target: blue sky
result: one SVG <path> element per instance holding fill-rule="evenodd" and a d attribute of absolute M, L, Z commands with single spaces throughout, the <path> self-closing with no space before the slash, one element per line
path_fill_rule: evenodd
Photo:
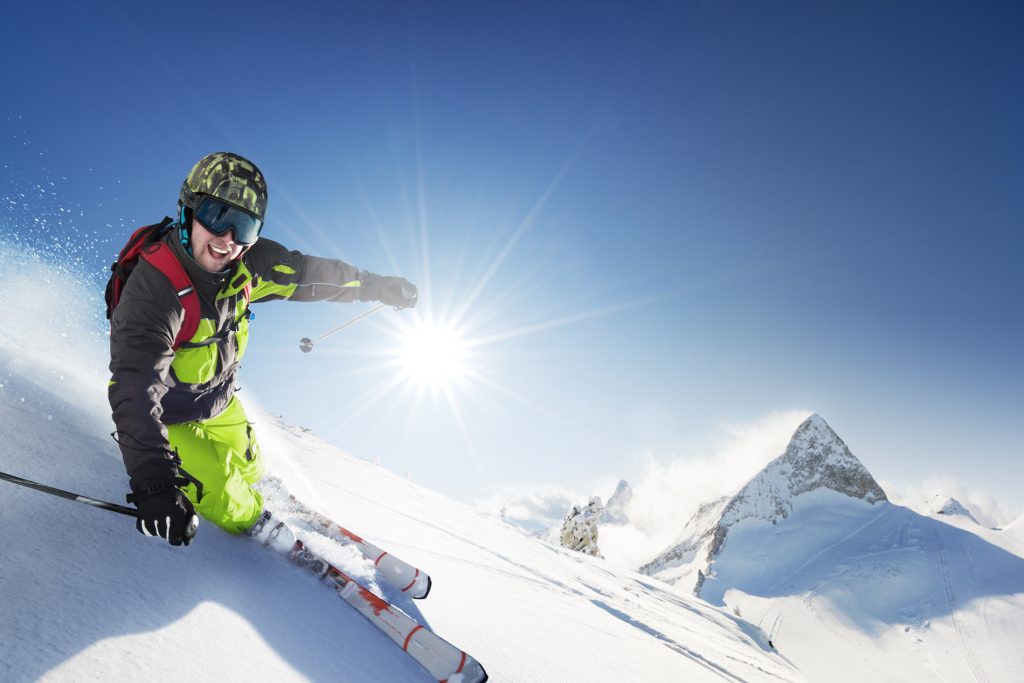
<path fill-rule="evenodd" d="M 776 411 L 813 410 L 823 415 L 879 479 L 910 487 L 929 476 L 945 476 L 1024 506 L 1024 326 L 1020 305 L 1024 204 L 1023 8 L 1012 3 L 638 3 L 264 3 L 142 6 L 110 3 L 19 3 L 0 27 L 4 101 L 0 149 L 6 178 L 3 231 L 40 236 L 35 218 L 49 216 L 44 232 L 85 244 L 78 259 L 98 274 L 132 228 L 172 213 L 182 178 L 196 159 L 213 150 L 236 150 L 261 166 L 271 185 L 266 235 L 308 253 L 336 257 L 372 271 L 406 275 L 424 290 L 419 316 L 437 323 L 454 320 L 475 345 L 468 361 L 476 377 L 443 394 L 398 383 L 389 361 L 397 324 L 418 319 L 408 312 L 386 311 L 300 355 L 296 341 L 336 326 L 367 307 L 271 304 L 257 308 L 242 396 L 438 490 L 469 501 L 509 482 L 548 482 L 585 490 L 603 478 L 642 477 L 646 458 L 664 462 L 713 452 L 725 426 L 751 424 Z"/>

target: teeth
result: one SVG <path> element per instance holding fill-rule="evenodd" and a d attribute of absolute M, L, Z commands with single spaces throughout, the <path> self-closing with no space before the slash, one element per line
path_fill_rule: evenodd
<path fill-rule="evenodd" d="M 220 249 L 212 245 L 210 245 L 210 249 L 216 254 L 221 255 L 226 255 L 230 252 L 226 249 Z"/>

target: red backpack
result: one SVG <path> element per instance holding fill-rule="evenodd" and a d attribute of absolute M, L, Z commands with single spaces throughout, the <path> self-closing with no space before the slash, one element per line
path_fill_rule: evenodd
<path fill-rule="evenodd" d="M 125 285 L 140 257 L 155 267 L 168 278 L 179 299 L 184 311 L 184 320 L 171 349 L 176 350 L 194 336 L 198 328 L 200 319 L 200 304 L 198 296 L 184 267 L 162 239 L 175 225 L 170 217 L 165 217 L 160 223 L 142 227 L 134 232 L 111 267 L 112 274 L 107 284 L 105 295 L 107 307 L 106 315 L 109 320 L 119 301 Z"/>

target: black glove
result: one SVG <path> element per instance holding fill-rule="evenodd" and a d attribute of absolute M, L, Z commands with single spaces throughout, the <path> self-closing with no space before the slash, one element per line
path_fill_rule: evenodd
<path fill-rule="evenodd" d="M 361 301 L 377 301 L 401 309 L 414 307 L 418 299 L 418 291 L 415 285 L 404 278 L 395 276 L 381 276 L 371 273 L 364 272 L 359 274 L 362 284 L 362 291 L 359 297 Z"/>
<path fill-rule="evenodd" d="M 392 306 L 398 309 L 410 308 L 416 306 L 418 299 L 418 290 L 415 285 L 402 277 L 386 276 L 381 288 L 381 302 Z"/>
<path fill-rule="evenodd" d="M 135 495 L 132 500 L 138 509 L 137 530 L 147 536 L 159 536 L 175 546 L 188 545 L 195 535 L 199 521 L 192 504 L 184 494 L 177 488 Z"/>

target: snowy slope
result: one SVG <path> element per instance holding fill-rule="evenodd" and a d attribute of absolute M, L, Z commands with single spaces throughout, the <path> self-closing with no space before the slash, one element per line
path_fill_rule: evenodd
<path fill-rule="evenodd" d="M 950 524 L 886 502 L 873 506 L 825 490 L 802 498 L 790 518 L 774 526 L 753 519 L 736 526 L 715 563 L 715 579 L 706 583 L 702 595 L 738 611 L 770 634 L 776 647 L 813 680 L 853 681 L 872 680 L 1016 681 L 1024 667 L 1024 654 L 1018 644 L 1024 641 L 1024 559 L 994 531 L 986 530 L 965 519 L 959 524 Z"/>
<path fill-rule="evenodd" d="M 430 678 L 382 634 L 311 577 L 250 542 L 203 524 L 191 548 L 174 548 L 136 533 L 129 518 L 65 501 L 0 481 L 0 681 L 196 681 L 253 680 L 425 681 Z M 256 397 L 245 395 L 271 467 L 295 495 L 402 558 L 431 572 L 435 587 L 427 600 L 414 603 L 391 595 L 397 605 L 479 659 L 495 681 L 804 680 L 801 674 L 768 646 L 763 633 L 745 621 L 640 574 L 616 571 L 601 561 L 547 545 L 506 524 L 331 447 L 302 430 L 291 429 L 256 408 Z M 105 351 L 95 296 L 85 295 L 80 277 L 58 271 L 17 248 L 0 244 L 0 285 L 5 293 L 0 353 L 0 470 L 116 502 L 123 501 L 126 479 L 111 432 L 105 393 Z M 356 574 L 368 568 L 334 545 L 331 557 Z"/>

